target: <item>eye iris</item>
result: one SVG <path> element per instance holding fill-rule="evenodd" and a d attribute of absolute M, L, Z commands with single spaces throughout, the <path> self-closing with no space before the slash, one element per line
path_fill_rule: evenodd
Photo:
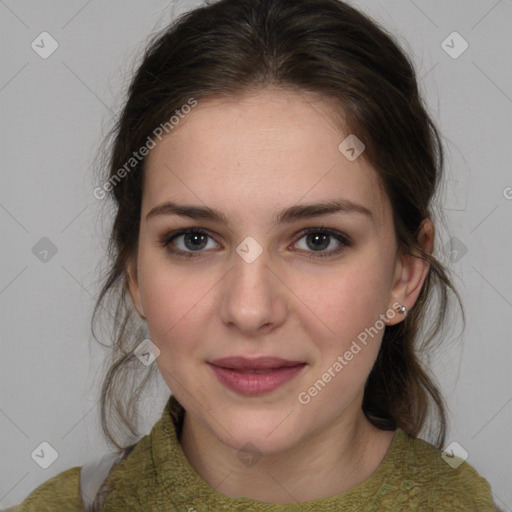
<path fill-rule="evenodd" d="M 191 233 L 193 234 L 188 234 L 184 235 L 184 242 L 186 247 L 191 250 L 199 250 L 203 248 L 206 244 L 206 235 L 197 233 Z M 202 243 L 200 247 L 199 247 L 192 242 L 192 246 L 190 246 L 188 242 L 192 240 L 193 241 L 197 242 L 201 238 L 203 243 Z"/>
<path fill-rule="evenodd" d="M 324 234 L 312 234 L 307 237 L 308 241 L 312 240 L 319 241 L 321 242 L 318 245 L 316 242 L 312 244 L 313 247 L 317 249 L 325 249 L 329 244 L 328 240 L 330 235 Z"/>

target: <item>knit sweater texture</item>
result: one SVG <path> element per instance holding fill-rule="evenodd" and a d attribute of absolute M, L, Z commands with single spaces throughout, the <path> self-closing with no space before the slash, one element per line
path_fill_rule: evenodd
<path fill-rule="evenodd" d="M 172 394 L 160 418 L 147 435 L 141 438 L 128 456 L 112 468 L 106 482 L 112 488 L 103 506 L 103 512 L 125 512 L 129 511 L 160 512 L 178 511 L 183 512 L 230 512 L 247 511 L 251 512 L 342 511 L 346 512 L 419 511 L 435 511 L 494 512 L 498 510 L 493 501 L 490 484 L 465 461 L 459 465 L 448 464 L 442 456 L 442 451 L 422 439 L 409 437 L 403 430 L 397 429 L 389 449 L 381 463 L 369 478 L 355 487 L 338 495 L 305 502 L 285 504 L 272 504 L 244 497 L 233 498 L 216 491 L 199 476 L 186 458 L 179 441 L 185 410 Z M 9 508 L 8 512 L 84 512 L 80 494 L 80 467 L 74 467 L 60 473 L 41 484 L 19 505 Z"/>

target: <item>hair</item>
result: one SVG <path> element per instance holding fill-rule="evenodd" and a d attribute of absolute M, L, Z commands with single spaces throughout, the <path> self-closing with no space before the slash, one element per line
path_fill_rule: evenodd
<path fill-rule="evenodd" d="M 431 413 L 437 415 L 437 448 L 444 444 L 446 429 L 445 403 L 432 377 L 420 358 L 432 345 L 445 323 L 451 292 L 461 302 L 445 267 L 434 255 L 421 249 L 418 238 L 424 219 L 434 219 L 433 205 L 443 173 L 443 150 L 440 136 L 421 98 L 413 64 L 391 35 L 366 15 L 338 0 L 220 0 L 184 13 L 167 28 L 152 37 L 130 85 L 124 108 L 109 136 L 112 140 L 104 182 L 117 179 L 109 191 L 114 207 L 114 218 L 108 247 L 109 265 L 93 314 L 92 332 L 97 315 L 108 298 L 115 300 L 109 364 L 101 389 L 101 420 L 105 437 L 120 450 L 125 448 L 118 429 L 136 435 L 135 422 L 141 393 L 155 371 L 155 364 L 145 368 L 135 359 L 134 350 L 144 337 L 144 331 L 128 292 L 127 262 L 137 254 L 145 159 L 141 159 L 121 180 L 118 172 L 154 134 L 155 129 L 168 121 L 174 112 L 190 101 L 218 97 L 234 97 L 270 86 L 313 94 L 334 101 L 348 129 L 365 143 L 364 156 L 377 173 L 392 206 L 394 227 L 399 251 L 422 258 L 429 263 L 428 275 L 415 305 L 402 322 L 385 328 L 380 351 L 365 386 L 362 408 L 369 421 L 382 430 L 402 429 L 410 436 L 417 437 Z M 142 381 L 135 387 L 136 376 Z"/>

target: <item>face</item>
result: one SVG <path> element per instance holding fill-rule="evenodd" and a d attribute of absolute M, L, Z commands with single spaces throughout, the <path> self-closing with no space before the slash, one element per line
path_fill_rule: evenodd
<path fill-rule="evenodd" d="M 150 338 L 161 352 L 156 362 L 168 386 L 191 417 L 223 443 L 237 449 L 251 441 L 263 454 L 288 450 L 317 431 L 359 417 L 364 386 L 379 351 L 383 328 L 382 318 L 397 300 L 404 285 L 401 266 L 398 262 L 391 207 L 376 174 L 362 156 L 351 161 L 337 148 L 350 132 L 344 132 L 329 119 L 334 106 L 325 100 L 276 89 L 267 89 L 234 99 L 201 101 L 150 153 L 146 162 L 138 254 L 129 269 L 130 292 L 137 310 L 146 317 Z M 209 362 L 229 356 L 255 357 L 272 356 L 304 364 L 277 388 L 251 394 L 224 385 Z M 341 210 L 312 217 L 287 215 L 274 224 L 280 212 L 288 208 L 341 200 Z M 176 215 L 166 202 L 220 211 L 226 222 L 206 216 Z"/>

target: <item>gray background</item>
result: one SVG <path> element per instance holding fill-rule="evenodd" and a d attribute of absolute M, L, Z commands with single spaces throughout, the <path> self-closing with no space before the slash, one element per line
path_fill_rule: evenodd
<path fill-rule="evenodd" d="M 0 402 L 1 461 L 0 478 L 0 509 L 21 501 L 37 485 L 66 469 L 84 464 L 89 458 L 103 454 L 106 446 L 98 430 L 98 386 L 103 349 L 90 340 L 89 323 L 98 286 L 107 229 L 100 216 L 101 204 L 91 193 L 98 184 L 91 169 L 100 143 L 122 101 L 134 64 L 150 34 L 169 23 L 172 16 L 197 3 L 160 1 L 30 1 L 0 0 L 2 63 L 0 81 L 2 187 L 0 193 L 0 224 L 2 236 L 0 288 L 1 333 Z M 414 58 L 430 109 L 444 136 L 447 152 L 447 181 L 442 199 L 449 224 L 439 232 L 439 246 L 453 270 L 469 316 L 464 339 L 443 344 L 430 361 L 450 407 L 448 443 L 456 440 L 469 454 L 468 461 L 491 483 L 497 504 L 504 510 L 512 510 L 511 472 L 512 378 L 511 366 L 512 288 L 511 253 L 512 174 L 510 165 L 512 97 L 511 48 L 512 0 L 383 0 L 351 2 L 395 33 Z M 147 432 L 159 417 L 168 391 L 162 380 L 148 398 L 146 414 Z M 58 451 L 58 459 L 45 470 L 35 463 L 30 454 L 45 440 Z M 60 47 L 44 60 L 30 46 L 43 30 L 49 32 Z M 467 50 L 455 59 L 440 44 L 455 30 L 470 44 Z M 58 252 L 37 258 L 33 249 L 43 236 L 51 240 Z M 460 50 L 461 40 L 448 41 L 455 51 Z"/>

